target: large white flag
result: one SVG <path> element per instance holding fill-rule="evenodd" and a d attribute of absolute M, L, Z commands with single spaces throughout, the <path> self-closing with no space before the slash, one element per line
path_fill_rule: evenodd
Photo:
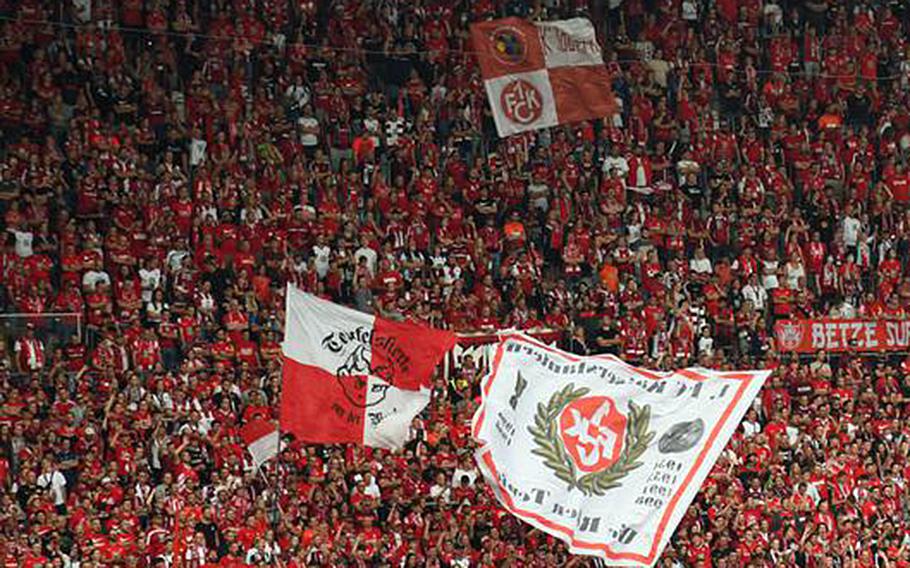
<path fill-rule="evenodd" d="M 477 453 L 478 465 L 505 508 L 528 523 L 565 541 L 574 553 L 598 556 L 617 566 L 653 566 L 717 458 L 771 371 L 721 372 L 698 368 L 660 374 L 636 368 L 613 356 L 580 357 L 552 348 L 522 334 L 503 334 L 490 373 L 484 378 L 482 403 L 474 417 L 473 434 L 480 447 Z"/>

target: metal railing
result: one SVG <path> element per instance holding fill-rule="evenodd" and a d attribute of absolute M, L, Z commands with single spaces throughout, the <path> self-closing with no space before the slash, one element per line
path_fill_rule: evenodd
<path fill-rule="evenodd" d="M 24 335 L 29 324 L 33 326 L 36 334 L 46 345 L 48 349 L 66 344 L 75 333 L 81 341 L 84 337 L 84 324 L 85 316 L 79 312 L 48 312 L 39 314 L 25 313 L 6 313 L 0 314 L 0 337 L 3 341 L 10 342 Z"/>

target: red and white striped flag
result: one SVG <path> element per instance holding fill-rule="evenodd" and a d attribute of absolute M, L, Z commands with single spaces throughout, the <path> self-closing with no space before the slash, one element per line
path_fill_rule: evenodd
<path fill-rule="evenodd" d="M 271 423 L 259 418 L 255 418 L 240 428 L 240 436 L 252 457 L 257 467 L 274 457 L 278 454 L 279 440 L 279 433 L 276 427 Z"/>
<path fill-rule="evenodd" d="M 340 306 L 303 292 L 289 285 L 286 300 L 285 338 L 283 345 L 283 380 L 280 413 L 281 430 L 292 434 L 299 440 L 316 443 L 354 443 L 391 449 L 400 448 L 407 440 L 412 420 L 430 400 L 430 382 L 434 369 L 446 352 L 454 346 L 455 337 L 453 333 L 409 323 L 395 322 Z"/>
<path fill-rule="evenodd" d="M 617 107 L 612 91 L 610 75 L 604 64 L 594 28 L 589 20 L 582 18 L 545 22 L 533 22 L 513 17 L 472 24 L 471 34 L 499 136 L 503 137 L 529 130 L 551 127 L 555 125 L 611 116 Z"/>

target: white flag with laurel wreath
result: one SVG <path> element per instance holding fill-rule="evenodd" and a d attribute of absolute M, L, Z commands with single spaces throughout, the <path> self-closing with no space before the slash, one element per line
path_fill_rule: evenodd
<path fill-rule="evenodd" d="M 505 508 L 521 519 L 565 541 L 573 553 L 598 556 L 615 566 L 652 566 L 655 562 L 735 429 L 771 371 L 724 372 L 695 368 L 659 373 L 637 368 L 613 356 L 580 357 L 558 350 L 520 333 L 502 334 L 490 373 L 484 378 L 482 403 L 474 417 L 473 434 L 479 445 L 477 463 Z"/>

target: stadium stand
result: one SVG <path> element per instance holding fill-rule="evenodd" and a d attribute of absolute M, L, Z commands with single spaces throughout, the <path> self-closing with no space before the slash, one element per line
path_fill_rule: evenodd
<path fill-rule="evenodd" d="M 6 566 L 588 566 L 592 560 L 568 555 L 563 544 L 506 514 L 475 472 L 468 424 L 479 395 L 483 345 L 505 326 L 530 330 L 579 354 L 612 352 L 646 367 L 775 368 L 775 372 L 714 469 L 663 556 L 662 567 L 910 567 L 910 438 L 907 352 L 785 355 L 775 345 L 774 322 L 791 318 L 906 319 L 910 308 L 910 171 L 910 11 L 902 2 L 805 0 L 409 1 L 0 0 L 0 313 L 0 555 Z M 463 342 L 437 376 L 432 404 L 414 425 L 414 439 L 401 454 L 346 446 L 314 447 L 287 440 L 279 457 L 257 472 L 239 439 L 238 428 L 253 417 L 276 418 L 285 282 L 335 301 L 460 332 Z M 466 33 L 470 21 L 508 15 L 538 19 L 589 16 L 599 32 L 620 110 L 613 118 L 498 139 Z"/>

